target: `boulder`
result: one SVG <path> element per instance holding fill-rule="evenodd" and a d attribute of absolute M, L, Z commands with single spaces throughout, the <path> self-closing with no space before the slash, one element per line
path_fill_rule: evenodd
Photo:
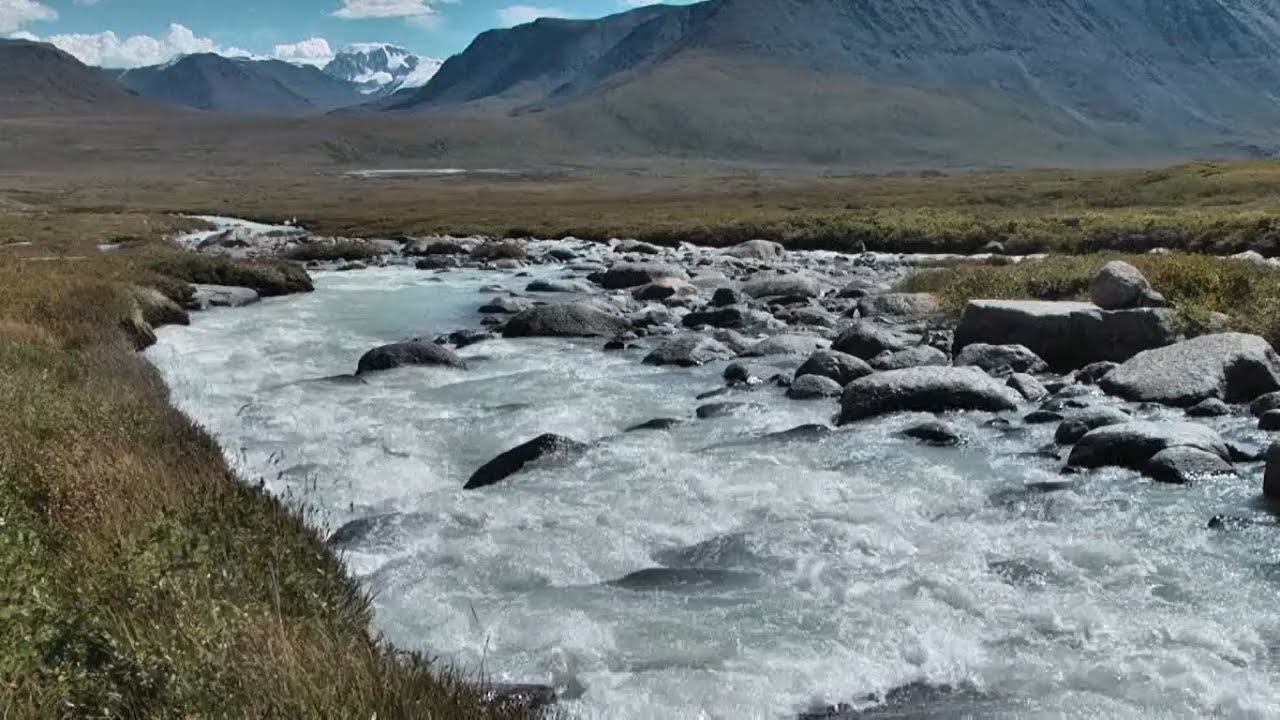
<path fill-rule="evenodd" d="M 1076 376 L 1078 382 L 1088 385 L 1096 385 L 1108 374 L 1120 365 L 1118 362 L 1102 361 L 1089 364 L 1080 369 Z"/>
<path fill-rule="evenodd" d="M 573 294 L 590 292 L 590 288 L 577 281 L 569 280 L 540 279 L 532 281 L 526 288 L 526 292 L 553 293 Z"/>
<path fill-rule="evenodd" d="M 462 359 L 452 351 L 438 344 L 422 340 L 412 341 L 390 344 L 371 350 L 361 357 L 358 364 L 357 375 L 409 366 L 439 366 L 462 369 L 466 367 Z"/>
<path fill-rule="evenodd" d="M 885 352 L 873 358 L 870 363 L 873 368 L 879 371 L 904 369 L 918 367 L 947 366 L 951 364 L 950 360 L 943 351 L 928 345 L 919 345 L 894 352 Z"/>
<path fill-rule="evenodd" d="M 844 329 L 833 343 L 833 349 L 869 361 L 884 352 L 894 352 L 905 349 L 912 344 L 909 339 L 889 329 L 871 322 L 859 320 Z"/>
<path fill-rule="evenodd" d="M 1146 308 L 1108 312 L 1088 303 L 1034 301 L 973 300 L 967 306 L 955 334 L 954 349 L 957 354 L 969 345 L 980 343 L 999 345 L 1023 345 L 1045 361 L 1054 371 L 1065 372 L 1099 361 L 1123 362 L 1143 351 L 1168 345 L 1178 338 L 1174 314 L 1166 309 Z"/>
<path fill-rule="evenodd" d="M 1273 410 L 1265 413 L 1259 418 L 1258 425 L 1258 429 L 1268 432 L 1273 432 L 1280 431 L 1280 410 Z"/>
<path fill-rule="evenodd" d="M 645 431 L 668 430 L 685 422 L 684 420 L 673 418 L 656 418 L 628 428 L 624 432 L 629 433 Z"/>
<path fill-rule="evenodd" d="M 750 317 L 750 312 L 742 306 L 729 306 L 713 309 L 688 313 L 681 322 L 685 327 L 693 329 L 704 327 L 729 328 L 741 328 L 748 324 Z"/>
<path fill-rule="evenodd" d="M 669 339 L 649 354 L 644 360 L 644 364 L 657 365 L 675 365 L 685 367 L 697 366 L 717 360 L 734 357 L 734 352 L 721 343 L 711 338 L 699 335 L 684 335 Z"/>
<path fill-rule="evenodd" d="M 696 293 L 696 288 L 687 281 L 679 278 L 670 277 L 668 278 L 661 278 L 651 283 L 636 288 L 632 293 L 635 299 L 643 301 L 658 301 L 667 299 L 678 295 L 682 296 Z"/>
<path fill-rule="evenodd" d="M 839 397 L 842 391 L 842 386 L 831 378 L 815 375 L 803 375 L 796 378 L 788 389 L 787 397 L 796 400 L 806 400 Z"/>
<path fill-rule="evenodd" d="M 622 263 L 613 266 L 600 277 L 600 284 L 607 289 L 628 289 L 648 284 L 663 278 L 675 278 L 686 279 L 686 274 L 677 267 L 656 263 Z"/>
<path fill-rule="evenodd" d="M 1074 413 L 1064 419 L 1055 432 L 1055 442 L 1064 445 L 1074 444 L 1091 431 L 1101 427 L 1127 423 L 1133 420 L 1131 416 L 1115 407 L 1101 406 L 1081 410 Z"/>
<path fill-rule="evenodd" d="M 1143 307 L 1162 307 L 1166 305 L 1165 299 L 1154 289 L 1140 271 L 1131 264 L 1121 261 L 1112 261 L 1103 267 L 1090 283 L 1090 298 L 1093 303 L 1104 310 L 1116 310 Z"/>
<path fill-rule="evenodd" d="M 976 343 L 967 346 L 957 354 L 954 362 L 955 366 L 975 366 L 995 377 L 1006 377 L 1015 373 L 1040 373 L 1047 370 L 1047 364 L 1030 350 L 1023 345 L 993 345 L 982 343 Z"/>
<path fill-rule="evenodd" d="M 920 319 L 938 313 L 940 308 L 937 298 L 927 293 L 886 293 L 865 296 L 858 301 L 858 311 L 863 318 L 880 318 L 896 320 Z"/>
<path fill-rule="evenodd" d="M 1105 426 L 1091 431 L 1082 437 L 1069 456 L 1068 466 L 1082 468 L 1093 468 L 1116 466 L 1142 471 L 1150 460 L 1159 453 L 1172 447 L 1188 447 L 1212 454 L 1229 462 L 1231 457 L 1229 449 L 1218 434 L 1208 427 L 1193 423 L 1131 421 L 1126 423 Z"/>
<path fill-rule="evenodd" d="M 785 259 L 786 251 L 784 247 L 777 243 L 759 239 L 748 241 L 724 250 L 723 254 L 741 259 L 771 262 Z"/>
<path fill-rule="evenodd" d="M 858 299 L 876 293 L 880 292 L 886 287 L 882 284 L 870 279 L 862 277 L 856 277 L 851 280 L 838 291 L 837 297 L 848 299 Z"/>
<path fill-rule="evenodd" d="M 822 338 L 806 335 L 796 335 L 790 334 L 772 336 L 764 339 L 753 345 L 743 355 L 749 357 L 757 357 L 779 355 L 808 355 L 819 349 L 825 349 L 830 342 Z"/>
<path fill-rule="evenodd" d="M 841 424 L 890 413 L 906 411 L 938 412 L 952 410 L 970 410 L 1003 411 L 1016 409 L 1021 398 L 1012 390 L 976 368 L 926 367 L 882 372 L 855 381 L 846 386 L 842 398 Z"/>
<path fill-rule="evenodd" d="M 1249 404 L 1250 413 L 1256 417 L 1260 417 L 1269 411 L 1280 409 L 1280 391 L 1268 393 L 1256 398 Z"/>
<path fill-rule="evenodd" d="M 1216 398 L 1211 398 L 1203 401 L 1192 407 L 1187 410 L 1187 415 L 1191 417 L 1199 417 L 1203 418 L 1214 417 L 1222 417 L 1231 414 L 1231 408 L 1224 402 Z"/>
<path fill-rule="evenodd" d="M 544 434 L 498 456 L 477 470 L 464 486 L 464 490 L 474 490 L 494 485 L 519 472 L 528 464 L 550 457 L 564 457 L 585 452 L 587 446 L 569 438 L 553 434 Z"/>
<path fill-rule="evenodd" d="M 743 292 L 752 298 L 777 297 L 800 298 L 816 298 L 821 291 L 815 278 L 806 274 L 794 273 L 753 279 L 743 285 Z"/>
<path fill-rule="evenodd" d="M 736 402 L 720 402 L 704 405 L 699 407 L 695 410 L 696 418 L 706 420 L 731 415 L 750 407 L 746 403 Z"/>
<path fill-rule="evenodd" d="M 192 286 L 195 291 L 187 304 L 188 309 L 201 310 L 217 307 L 243 307 L 260 301 L 260 296 L 258 292 L 250 288 L 216 285 L 197 284 Z"/>
<path fill-rule="evenodd" d="M 534 307 L 519 313 L 512 317 L 503 330 L 503 336 L 509 338 L 536 337 L 615 337 L 627 331 L 627 323 L 622 319 L 592 304 L 580 302 L 549 305 Z"/>
<path fill-rule="evenodd" d="M 479 312 L 483 314 L 517 314 L 533 307 L 532 303 L 525 299 L 507 296 L 500 296 L 494 298 L 488 303 L 480 308 Z"/>
<path fill-rule="evenodd" d="M 815 352 L 796 370 L 796 376 L 815 375 L 828 378 L 843 386 L 853 381 L 872 374 L 873 370 L 865 361 L 848 354 L 833 350 L 823 349 Z"/>
<path fill-rule="evenodd" d="M 1034 402 L 1042 400 L 1049 395 L 1048 389 L 1038 380 L 1034 377 L 1023 373 L 1015 373 L 1009 376 L 1006 384 L 1020 394 L 1026 399 Z"/>
<path fill-rule="evenodd" d="M 615 253 L 626 254 L 631 253 L 649 255 L 656 255 L 662 252 L 661 248 L 652 244 L 632 239 L 627 239 L 619 242 L 614 248 Z"/>
<path fill-rule="evenodd" d="M 1179 446 L 1163 450 L 1151 458 L 1143 469 L 1143 474 L 1159 482 L 1175 484 L 1188 484 L 1200 479 L 1210 477 L 1231 476 L 1235 474 L 1235 470 L 1230 463 L 1217 455 L 1200 449 Z"/>
<path fill-rule="evenodd" d="M 761 384 L 771 379 L 786 373 L 774 367 L 747 363 L 735 362 L 727 366 L 723 374 L 724 379 L 728 382 L 740 384 L 755 385 Z"/>
<path fill-rule="evenodd" d="M 1105 391 L 1131 400 L 1190 407 L 1208 398 L 1217 398 L 1230 403 L 1250 402 L 1264 394 L 1280 390 L 1280 358 L 1263 337 L 1239 333 L 1226 333 L 1199 337 L 1169 346 L 1140 353 L 1104 377 L 1100 384 Z"/>
<path fill-rule="evenodd" d="M 715 289 L 710 302 L 711 307 L 725 307 L 735 305 L 742 302 L 742 295 L 736 289 L 725 287 Z"/>
<path fill-rule="evenodd" d="M 1265 497 L 1270 500 L 1280 500 L 1280 443 L 1274 443 L 1267 452 L 1263 491 Z"/>

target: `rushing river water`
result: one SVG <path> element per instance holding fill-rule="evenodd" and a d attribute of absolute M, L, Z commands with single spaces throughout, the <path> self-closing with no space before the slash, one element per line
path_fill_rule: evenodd
<path fill-rule="evenodd" d="M 756 439 L 771 432 L 832 419 L 835 402 L 790 402 L 772 387 L 738 397 L 758 405 L 732 417 L 686 423 L 669 431 L 622 434 L 623 429 L 656 417 L 691 417 L 699 393 L 722 386 L 723 363 L 689 371 L 642 366 L 643 350 L 605 354 L 600 341 L 496 340 L 464 349 L 470 370 L 410 369 L 370 377 L 367 385 L 301 381 L 352 372 L 361 353 L 381 343 L 475 326 L 488 283 L 521 290 L 529 279 L 470 270 L 439 275 L 403 269 L 317 275 L 317 293 L 197 315 L 191 327 L 166 328 L 149 355 L 170 382 L 176 403 L 213 432 L 242 476 L 307 506 L 330 531 L 356 518 L 378 518 L 345 550 L 353 572 L 376 594 L 376 626 L 399 646 L 422 649 L 500 680 L 567 683 L 580 687 L 566 707 L 582 718 L 790 718 L 816 700 L 835 702 L 917 680 L 976 684 L 1008 717 L 1280 717 L 1280 616 L 1277 530 L 1222 532 L 1205 527 L 1218 512 L 1249 512 L 1257 475 L 1188 488 L 1157 485 L 1120 470 L 1090 474 L 1065 491 L 1045 492 L 1028 487 L 1062 480 L 1057 463 L 1032 454 L 1052 438 L 1053 425 L 993 430 L 982 413 L 954 417 L 971 441 L 958 449 L 925 448 L 897 434 L 921 414 L 867 422 L 822 439 Z M 542 467 L 480 492 L 461 491 L 471 472 L 497 454 L 546 431 L 598 443 L 580 460 Z M 661 566 L 731 570 L 718 583 L 672 591 L 622 588 L 605 584 L 636 571 Z M 1221 429 L 1241 433 L 1244 419 L 1222 421 Z"/>

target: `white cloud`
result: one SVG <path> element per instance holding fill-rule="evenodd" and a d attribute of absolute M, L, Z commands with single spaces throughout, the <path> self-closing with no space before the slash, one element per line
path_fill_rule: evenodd
<path fill-rule="evenodd" d="M 499 22 L 504 26 L 509 27 L 528 23 L 540 18 L 565 18 L 574 17 L 571 13 L 556 7 L 545 7 L 526 5 L 512 5 L 498 9 L 497 14 Z"/>
<path fill-rule="evenodd" d="M 89 34 L 63 34 L 40 38 L 28 35 L 27 39 L 38 39 L 52 44 L 87 64 L 115 68 L 131 68 L 166 62 L 178 56 L 196 53 L 216 53 L 230 57 L 251 56 L 250 52 L 234 47 L 221 47 L 211 38 L 198 36 L 185 26 L 176 23 L 170 25 L 167 33 L 161 37 L 138 35 L 121 38 L 111 31 Z"/>
<path fill-rule="evenodd" d="M 40 2 L 33 0 L 0 0 L 0 33 L 8 33 L 19 30 L 25 24 L 36 21 L 49 21 L 58 19 L 58 13 L 52 8 Z"/>
<path fill-rule="evenodd" d="M 341 0 L 342 7 L 332 13 L 336 17 L 347 19 L 389 18 L 420 18 L 426 16 L 434 15 L 435 11 L 428 0 Z"/>
<path fill-rule="evenodd" d="M 321 66 L 326 64 L 334 58 L 335 53 L 326 39 L 319 37 L 312 37 L 295 43 L 279 44 L 274 47 L 273 56 L 277 59 L 295 63 Z"/>

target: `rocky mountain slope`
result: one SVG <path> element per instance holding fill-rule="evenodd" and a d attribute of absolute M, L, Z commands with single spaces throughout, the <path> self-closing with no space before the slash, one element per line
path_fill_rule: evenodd
<path fill-rule="evenodd" d="M 295 116 L 318 115 L 340 107 L 356 104 L 366 100 L 355 85 L 312 66 L 295 64 L 274 60 L 227 58 L 214 54 L 196 54 L 182 57 L 166 64 L 122 71 L 117 78 L 121 84 L 142 96 L 166 103 L 202 110 L 254 116 Z"/>
<path fill-rule="evenodd" d="M 1280 5 L 1260 0 L 928 0 L 711 0 L 690 6 L 645 8 L 594 21 L 546 20 L 480 35 L 465 52 L 447 61 L 428 86 L 392 106 L 396 112 L 463 112 L 548 113 L 585 142 L 601 147 L 638 145 L 683 153 L 736 157 L 800 157 L 823 162 L 900 161 L 949 164 L 1043 163 L 1062 156 L 1128 160 L 1206 154 L 1271 154 L 1278 146 L 1270 130 L 1280 118 Z"/>
<path fill-rule="evenodd" d="M 150 113 L 158 109 L 152 104 L 139 98 L 94 69 L 87 67 L 68 54 L 49 45 L 21 40 L 0 39 L 0 117 L 27 117 L 69 115 L 100 115 Z"/>
<path fill-rule="evenodd" d="M 354 84 L 362 93 L 378 97 L 390 95 L 403 89 L 418 88 L 426 84 L 442 65 L 441 61 L 417 55 L 403 48 L 387 44 L 358 44 L 347 47 L 323 68 L 327 74 Z"/>

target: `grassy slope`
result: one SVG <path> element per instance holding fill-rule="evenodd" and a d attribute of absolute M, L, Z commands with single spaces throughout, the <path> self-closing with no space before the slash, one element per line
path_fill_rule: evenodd
<path fill-rule="evenodd" d="M 209 212 L 272 219 L 299 218 L 321 233 L 364 236 L 445 232 L 514 236 L 636 237 L 659 242 L 691 241 L 721 245 L 755 237 L 773 238 L 796 247 L 856 249 L 975 251 L 996 240 L 1011 250 L 1140 251 L 1161 245 L 1223 254 L 1254 248 L 1266 254 L 1280 254 L 1280 162 L 1236 164 L 1199 164 L 1152 171 L 1028 171 L 925 176 L 917 175 L 820 177 L 792 170 L 760 173 L 740 169 L 672 166 L 565 169 L 552 174 L 506 179 L 354 179 L 334 171 L 255 175 L 168 175 L 165 169 L 138 170 L 135 188 L 110 182 L 110 167 L 38 176 L 0 174 L 0 196 L 12 202 L 89 213 L 124 210 Z"/>
<path fill-rule="evenodd" d="M 368 600 L 300 516 L 265 493 L 232 477 L 213 439 L 168 404 L 165 386 L 122 329 L 136 313 L 129 287 L 139 283 L 178 297 L 187 291 L 184 281 L 235 280 L 273 294 L 307 286 L 304 277 L 274 269 L 237 266 L 178 253 L 149 250 L 74 261 L 38 262 L 0 258 L 0 504 L 0 717 L 411 717 L 468 718 L 520 715 L 482 708 L 474 691 L 416 658 L 400 655 L 368 635 Z"/>

